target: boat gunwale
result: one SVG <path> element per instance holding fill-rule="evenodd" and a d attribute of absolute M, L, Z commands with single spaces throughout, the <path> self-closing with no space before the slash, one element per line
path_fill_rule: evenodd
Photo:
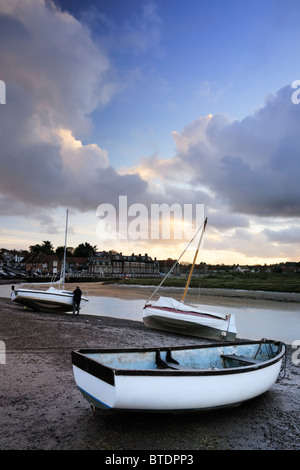
<path fill-rule="evenodd" d="M 55 292 L 47 290 L 39 291 L 41 290 L 33 289 L 25 289 L 21 288 L 19 289 L 15 289 L 14 292 L 16 293 L 16 297 L 11 300 L 16 301 L 17 301 L 17 296 L 19 291 L 20 295 L 21 295 L 25 293 L 33 293 L 38 295 L 40 294 L 55 295 L 59 295 L 59 297 L 64 297 L 69 298 L 73 296 L 73 292 L 71 291 L 63 291 L 58 289 L 56 290 L 60 292 Z M 88 301 L 88 298 L 82 295 L 81 300 Z M 43 301 L 45 299 L 38 299 L 39 301 Z"/>
<path fill-rule="evenodd" d="M 159 377 L 166 376 L 173 376 L 177 377 L 184 376 L 209 376 L 226 375 L 242 373 L 253 371 L 271 366 L 282 359 L 286 352 L 285 342 L 269 340 L 265 342 L 255 341 L 248 341 L 225 343 L 220 343 L 197 345 L 181 346 L 154 348 L 84 348 L 72 351 L 72 361 L 73 365 L 90 374 L 114 386 L 115 384 L 115 376 L 155 376 Z M 155 352 L 159 349 L 161 351 L 167 351 L 169 348 L 171 351 L 182 350 L 203 349 L 207 348 L 222 347 L 257 344 L 257 345 L 269 343 L 279 346 L 281 347 L 274 357 L 259 363 L 236 367 L 230 367 L 222 369 L 213 368 L 211 369 L 183 369 L 179 370 L 169 369 L 124 369 L 105 365 L 86 355 L 96 353 L 107 353 Z"/>
<path fill-rule="evenodd" d="M 147 309 L 153 308 L 152 309 L 160 310 L 164 313 L 172 313 L 180 315 L 186 315 L 202 317 L 208 317 L 226 322 L 230 321 L 231 314 L 227 314 L 225 318 L 215 313 L 205 312 L 197 312 L 192 310 L 188 311 L 168 307 L 164 307 L 149 305 L 144 306 L 145 311 Z M 149 317 L 153 316 L 157 317 L 160 315 L 150 315 L 152 314 L 148 312 L 147 317 Z"/>

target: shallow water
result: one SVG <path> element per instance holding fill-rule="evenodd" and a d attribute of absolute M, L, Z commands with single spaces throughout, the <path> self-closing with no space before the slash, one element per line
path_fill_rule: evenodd
<path fill-rule="evenodd" d="M 257 339 L 264 338 L 280 340 L 290 345 L 295 340 L 300 338 L 300 312 L 290 310 L 286 310 L 274 309 L 276 310 L 249 308 L 235 308 L 233 307 L 227 308 L 216 306 L 201 305 L 205 311 L 212 311 L 223 313 L 230 313 L 235 315 L 236 326 L 239 338 Z M 143 313 L 144 300 L 128 300 L 103 297 L 91 297 L 89 303 L 82 308 L 82 313 L 104 316 L 112 316 L 118 318 L 139 321 L 143 321 L 142 317 Z"/>
<path fill-rule="evenodd" d="M 296 340 L 300 340 L 300 309 L 291 310 L 281 307 L 278 302 L 278 307 L 273 309 L 244 307 L 244 308 L 203 305 L 199 304 L 198 307 L 202 308 L 207 311 L 211 311 L 234 314 L 239 338 L 257 339 L 264 338 L 282 341 L 289 344 Z M 138 321 L 143 321 L 143 307 L 146 299 L 135 299 L 131 300 L 107 297 L 93 296 L 89 296 L 89 302 L 82 307 L 81 312 L 83 314 L 101 316 L 110 316 L 116 318 Z M 0 285 L 0 297 L 10 297 L 11 285 Z"/>

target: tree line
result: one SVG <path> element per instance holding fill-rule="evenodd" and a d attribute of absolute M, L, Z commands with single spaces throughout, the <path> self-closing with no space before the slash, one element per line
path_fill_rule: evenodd
<path fill-rule="evenodd" d="M 39 244 L 31 245 L 29 248 L 30 253 L 34 254 L 35 253 L 43 253 L 48 255 L 55 254 L 60 258 L 62 258 L 64 254 L 64 246 L 58 246 L 55 250 L 51 241 L 46 240 L 41 243 L 43 244 Z M 93 254 L 97 251 L 97 246 L 93 246 L 86 242 L 84 243 L 80 243 L 76 248 L 70 247 L 66 247 L 66 255 L 69 257 L 81 257 L 85 258 Z"/>

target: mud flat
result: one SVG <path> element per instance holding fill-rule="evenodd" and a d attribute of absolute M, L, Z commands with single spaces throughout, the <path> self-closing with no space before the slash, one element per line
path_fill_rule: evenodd
<path fill-rule="evenodd" d="M 82 397 L 74 382 L 71 360 L 71 350 L 83 347 L 105 347 L 164 346 L 198 344 L 199 340 L 191 337 L 166 333 L 148 329 L 140 322 L 87 315 L 72 316 L 67 314 L 34 313 L 14 304 L 9 299 L 1 298 L 0 303 L 0 339 L 5 346 L 5 363 L 0 363 L 0 419 L 2 424 L 0 430 L 0 450 L 100 450 L 104 452 L 137 450 L 166 452 L 171 450 L 184 453 L 200 450 L 300 450 L 299 426 L 300 367 L 295 360 L 300 357 L 296 349 L 288 346 L 285 376 L 263 395 L 238 407 L 206 413 L 172 414 L 118 413 L 112 414 L 107 412 L 94 417 L 87 401 Z"/>

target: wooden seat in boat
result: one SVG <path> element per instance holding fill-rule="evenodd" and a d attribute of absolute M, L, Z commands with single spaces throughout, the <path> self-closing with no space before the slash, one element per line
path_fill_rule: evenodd
<path fill-rule="evenodd" d="M 234 354 L 224 354 L 220 357 L 224 359 L 235 360 L 241 362 L 243 362 L 249 364 L 257 364 L 261 362 L 261 360 L 245 356 L 238 355 Z"/>

